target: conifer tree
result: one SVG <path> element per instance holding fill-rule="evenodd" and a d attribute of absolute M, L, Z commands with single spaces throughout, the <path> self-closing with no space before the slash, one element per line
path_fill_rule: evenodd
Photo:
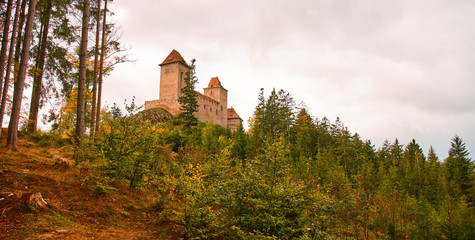
<path fill-rule="evenodd" d="M 86 77 L 87 51 L 88 41 L 89 12 L 90 4 L 89 0 L 84 0 L 83 5 L 82 31 L 81 35 L 80 54 L 79 70 L 78 91 L 77 111 L 76 134 L 77 140 L 79 141 L 83 138 L 84 134 L 85 120 L 85 99 Z"/>
<path fill-rule="evenodd" d="M 413 139 L 406 147 L 404 153 L 404 163 L 401 167 L 403 168 L 403 173 L 404 179 L 401 180 L 405 186 L 404 187 L 405 191 L 414 197 L 419 197 L 424 189 L 424 183 L 426 180 L 426 174 L 425 157 L 422 149 L 417 142 Z"/>
<path fill-rule="evenodd" d="M 32 31 L 34 23 L 34 17 L 37 0 L 30 0 L 29 4 L 28 13 L 25 30 L 25 37 L 24 37 L 22 50 L 21 59 L 18 72 L 18 78 L 14 86 L 14 93 L 13 98 L 12 109 L 9 126 L 8 128 L 7 145 L 10 149 L 17 150 L 17 137 L 21 106 L 25 81 L 27 73 L 28 60 L 29 56 L 31 40 Z"/>
<path fill-rule="evenodd" d="M 244 130 L 242 122 L 241 121 L 236 130 L 233 134 L 233 143 L 231 146 L 231 155 L 241 160 L 245 160 L 247 153 L 248 137 Z"/>
<path fill-rule="evenodd" d="M 53 0 L 47 0 L 45 8 L 40 10 L 41 14 L 40 16 L 41 28 L 39 37 L 39 46 L 38 53 L 36 61 L 36 72 L 34 78 L 30 109 L 28 125 L 27 131 L 31 132 L 35 132 L 37 129 L 37 123 L 41 97 L 42 93 L 43 83 L 42 84 L 45 60 L 47 53 L 48 35 L 50 27 L 50 23 L 51 15 L 53 7 Z"/>
<path fill-rule="evenodd" d="M 1 98 L 0 109 L 0 127 L 4 126 L 3 125 L 3 120 L 5 109 L 8 92 L 10 84 L 10 79 L 11 69 L 12 63 L 13 65 L 14 56 L 19 55 L 19 51 L 21 39 L 21 27 L 19 27 L 20 11 L 23 15 L 26 7 L 26 0 L 18 0 L 16 5 L 15 16 L 13 24 L 12 36 L 10 42 L 10 46 L 4 81 Z M 17 31 L 19 32 L 18 42 L 17 40 Z M 17 52 L 16 54 L 14 50 L 18 48 Z M 20 24 L 23 25 L 23 23 Z"/>
<path fill-rule="evenodd" d="M 289 139 L 290 135 L 290 130 L 293 125 L 295 120 L 294 113 L 294 101 L 290 94 L 285 92 L 283 89 L 277 92 L 274 88 L 269 96 L 266 100 L 263 95 L 263 90 L 261 88 L 258 99 L 259 103 L 256 107 L 255 120 L 256 125 L 252 127 L 265 138 L 276 139 L 283 135 Z"/>
<path fill-rule="evenodd" d="M 95 120 L 96 121 L 95 126 L 95 132 L 96 134 L 99 130 L 99 126 L 101 117 L 100 118 L 101 112 L 102 91 L 102 87 L 104 72 L 104 61 L 106 53 L 107 29 L 107 14 L 108 8 L 107 6 L 108 0 L 104 0 L 104 11 L 102 23 L 102 32 L 101 49 L 100 56 L 99 69 L 99 73 L 97 81 L 97 96 L 96 113 L 93 120 Z"/>
<path fill-rule="evenodd" d="M 13 0 L 8 0 L 7 5 L 7 6 L 4 18 L 3 27 L 2 44 L 0 52 L 0 92 L 2 91 L 3 77 L 7 57 L 7 53 L 9 37 L 10 22 L 12 10 L 13 2 Z"/>
<path fill-rule="evenodd" d="M 469 154 L 465 147 L 465 143 L 463 141 L 460 137 L 456 135 L 452 140 L 448 158 L 445 161 L 447 172 L 448 191 L 454 198 L 462 194 L 467 196 L 471 183 L 471 177 L 473 170 L 473 164 L 472 160 L 468 156 Z"/>
<path fill-rule="evenodd" d="M 191 130 L 191 127 L 197 125 L 197 119 L 194 114 L 196 113 L 199 106 L 197 102 L 197 93 L 195 90 L 195 86 L 198 81 L 197 77 L 195 75 L 195 58 L 191 62 L 190 71 L 186 72 L 186 76 L 184 79 L 185 86 L 181 90 L 182 95 L 179 97 L 178 101 L 181 105 L 179 110 L 183 111 L 179 114 L 184 122 L 185 127 L 189 130 Z"/>
<path fill-rule="evenodd" d="M 96 25 L 96 36 L 95 40 L 94 59 L 93 81 L 92 94 L 93 92 L 92 101 L 91 113 L 90 134 L 92 136 L 94 136 L 95 132 L 95 122 L 96 112 L 97 84 L 98 78 L 99 56 L 100 35 L 101 17 L 101 0 L 97 0 Z"/>
<path fill-rule="evenodd" d="M 427 172 L 428 183 L 425 191 L 426 195 L 426 199 L 427 199 L 433 204 L 438 202 L 443 198 L 444 194 L 443 183 L 441 175 L 441 165 L 439 161 L 438 162 L 438 157 L 435 153 L 435 151 L 431 145 L 430 147 L 427 156 L 428 169 Z"/>
<path fill-rule="evenodd" d="M 306 107 L 302 107 L 297 115 L 296 119 L 296 123 L 294 127 L 295 137 L 294 147 L 294 151 L 296 155 L 295 157 L 300 157 L 307 158 L 312 157 L 315 151 L 316 135 L 316 127 Z"/>

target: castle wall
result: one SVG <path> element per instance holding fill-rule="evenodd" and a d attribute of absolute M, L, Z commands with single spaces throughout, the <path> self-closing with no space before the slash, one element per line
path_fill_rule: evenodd
<path fill-rule="evenodd" d="M 184 85 L 184 80 L 186 73 L 189 69 L 180 62 L 168 64 L 161 66 L 160 82 L 159 97 L 160 100 L 175 101 L 182 95 L 181 90 Z"/>
<path fill-rule="evenodd" d="M 180 113 L 180 104 L 177 102 L 179 101 L 163 100 L 153 100 L 149 101 L 145 101 L 144 111 L 152 108 L 157 108 L 159 107 L 164 109 L 168 111 L 170 114 L 175 115 Z"/>
<path fill-rule="evenodd" d="M 227 109 L 221 104 L 215 100 L 202 94 L 197 91 L 197 101 L 199 106 L 195 115 L 197 119 L 201 122 L 208 122 L 211 120 L 217 125 L 227 127 Z M 153 100 L 151 101 L 145 101 L 145 110 L 158 107 L 163 108 L 169 112 L 173 115 L 180 114 L 180 105 L 178 101 L 166 100 Z"/>
<path fill-rule="evenodd" d="M 228 119 L 227 120 L 227 126 L 232 132 L 236 131 L 236 130 L 238 127 L 242 120 L 239 118 L 230 118 Z"/>
<path fill-rule="evenodd" d="M 224 106 L 219 102 L 213 99 L 198 92 L 197 101 L 199 105 L 197 115 L 197 119 L 202 122 L 208 122 L 211 120 L 217 125 L 224 126 L 222 127 L 227 127 L 227 110 L 226 106 Z"/>
<path fill-rule="evenodd" d="M 226 112 L 227 106 L 227 93 L 228 91 L 222 87 L 207 87 L 209 88 L 204 88 L 204 95 L 209 97 L 215 100 L 220 103 L 221 103 L 225 110 Z"/>

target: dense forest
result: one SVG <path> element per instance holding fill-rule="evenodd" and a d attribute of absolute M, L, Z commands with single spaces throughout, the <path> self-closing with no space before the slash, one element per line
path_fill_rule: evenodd
<path fill-rule="evenodd" d="M 249 129 L 245 130 L 242 125 L 234 132 L 209 122 L 200 124 L 193 115 L 196 110 L 194 64 L 185 79 L 187 84 L 181 91 L 186 94 L 179 100 L 183 105 L 183 114 L 174 116 L 162 109 L 140 110 L 133 100 L 122 109 L 115 105 L 109 108 L 101 106 L 102 81 L 116 64 L 128 61 L 115 26 L 107 22 L 107 1 L 37 0 L 2 0 L 0 4 L 2 28 L 2 44 L 0 60 L 1 124 L 4 116 L 10 116 L 6 145 L 13 150 L 17 149 L 18 130 L 40 141 L 50 141 L 71 147 L 76 166 L 90 166 L 101 172 L 101 184 L 94 187 L 97 197 L 107 196 L 116 182 L 126 184 L 131 189 L 147 189 L 155 194 L 150 207 L 154 210 L 153 226 L 168 226 L 167 231 L 183 239 L 475 239 L 475 176 L 474 165 L 462 139 L 454 135 L 447 158 L 440 160 L 432 148 L 425 154 L 416 140 L 402 144 L 396 139 L 384 142 L 378 149 L 369 141 L 352 132 L 338 119 L 332 122 L 326 118 L 313 117 L 304 105 L 297 105 L 289 92 L 274 90 L 267 96 L 260 90 L 253 116 L 249 120 Z M 47 102 L 55 102 L 43 120 L 52 126 L 48 133 L 38 130 L 38 111 Z M 25 104 L 24 87 L 32 87 L 31 104 Z"/>
<path fill-rule="evenodd" d="M 242 124 L 235 133 L 211 123 L 186 124 L 187 119 L 179 116 L 170 117 L 164 110 L 152 109 L 135 114 L 137 108 L 134 103 L 127 105 L 125 115 L 116 106 L 106 116 L 103 133 L 79 152 L 81 161 L 95 161 L 111 179 L 127 182 L 130 187 L 153 187 L 158 193 L 154 207 L 157 211 L 156 220 L 158 224 L 170 224 L 185 239 L 473 239 L 475 232 L 475 217 L 473 213 L 474 181 L 473 163 L 462 139 L 456 135 L 451 141 L 451 146 L 447 159 L 439 159 L 432 148 L 425 155 L 415 139 L 406 144 L 386 141 L 381 148 L 375 149 L 371 142 L 362 140 L 357 134 L 352 134 L 338 118 L 333 124 L 326 117 L 320 120 L 310 116 L 305 106 L 297 107 L 289 93 L 273 90 L 267 98 L 261 89 L 254 115 L 250 121 L 250 130 L 244 131 Z M 167 121 L 158 124 L 148 120 L 150 116 Z"/>

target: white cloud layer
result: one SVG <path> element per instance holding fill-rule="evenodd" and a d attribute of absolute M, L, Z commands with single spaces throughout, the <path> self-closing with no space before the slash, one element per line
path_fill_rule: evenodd
<path fill-rule="evenodd" d="M 178 50 L 186 60 L 197 58 L 198 89 L 205 87 L 211 77 L 218 76 L 229 93 L 229 102 L 246 121 L 256 106 L 258 90 L 263 87 L 268 91 L 275 87 L 290 92 L 297 102 L 304 101 L 315 117 L 327 117 L 333 121 L 338 115 L 352 132 L 357 132 L 365 139 L 370 139 L 378 148 L 386 138 L 392 142 L 396 137 L 404 144 L 415 138 L 426 150 L 432 144 L 441 158 L 446 157 L 451 138 L 456 134 L 463 138 L 469 151 L 475 151 L 475 80 L 475 2 L 468 0 L 453 1 L 439 0 L 426 1 L 332 0 L 286 0 L 232 1 L 215 0 L 197 1 L 189 0 L 175 1 L 141 0 L 137 1 L 115 1 L 110 5 L 115 14 L 113 18 L 123 29 L 123 43 L 131 47 L 131 58 L 138 59 L 136 63 L 117 66 L 115 72 L 105 80 L 104 97 L 109 104 L 136 96 L 137 103 L 158 98 L 159 65 L 173 48 Z"/>

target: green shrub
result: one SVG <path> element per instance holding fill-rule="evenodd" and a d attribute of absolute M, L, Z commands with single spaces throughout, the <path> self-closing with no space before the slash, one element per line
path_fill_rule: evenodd
<path fill-rule="evenodd" d="M 154 175 L 157 168 L 160 164 L 160 162 L 172 157 L 170 149 L 165 140 L 168 135 L 168 129 L 163 125 L 159 125 L 153 124 L 148 121 L 144 122 L 137 118 L 132 117 L 134 112 L 138 109 L 132 101 L 132 105 L 126 107 L 128 114 L 123 116 L 117 107 L 113 106 L 111 117 L 107 118 L 102 126 L 102 133 L 97 139 L 96 147 L 101 154 L 104 161 L 102 167 L 108 175 L 114 178 L 127 180 L 130 187 L 138 187 L 145 177 Z"/>
<path fill-rule="evenodd" d="M 34 141 L 36 143 L 41 147 L 61 147 L 66 146 L 66 145 L 71 143 L 69 139 L 70 138 L 63 138 L 57 133 L 52 131 L 46 132 L 44 132 L 40 130 L 37 131 L 28 135 L 30 139 Z"/>

